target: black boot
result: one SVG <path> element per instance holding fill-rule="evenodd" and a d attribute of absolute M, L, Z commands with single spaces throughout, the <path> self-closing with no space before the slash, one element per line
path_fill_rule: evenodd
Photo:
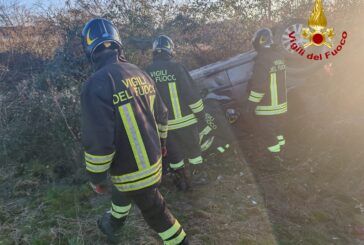
<path fill-rule="evenodd" d="M 189 177 L 187 173 L 187 169 L 183 168 L 179 168 L 181 169 L 174 170 L 174 183 L 176 186 L 178 190 L 183 191 L 188 191 L 190 188 Z"/>
<path fill-rule="evenodd" d="M 97 220 L 97 223 L 98 227 L 101 231 L 103 233 L 107 236 L 107 238 L 110 242 L 114 243 L 118 242 L 118 234 L 117 234 L 120 229 L 124 224 L 126 219 L 126 217 L 123 218 L 119 220 L 113 218 L 110 212 L 106 212 L 102 217 Z"/>

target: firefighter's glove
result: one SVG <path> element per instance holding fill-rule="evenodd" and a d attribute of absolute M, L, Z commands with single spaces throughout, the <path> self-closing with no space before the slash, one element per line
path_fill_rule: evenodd
<path fill-rule="evenodd" d="M 108 188 L 106 184 L 105 183 L 95 184 L 91 183 L 93 182 L 89 182 L 89 184 L 95 193 L 99 194 L 103 195 L 101 194 L 106 194 L 108 192 Z"/>

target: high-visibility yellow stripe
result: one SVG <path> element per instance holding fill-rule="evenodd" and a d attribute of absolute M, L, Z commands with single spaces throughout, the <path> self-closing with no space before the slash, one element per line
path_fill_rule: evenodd
<path fill-rule="evenodd" d="M 124 192 L 133 191 L 143 189 L 153 185 L 159 182 L 161 178 L 162 174 L 162 168 L 160 168 L 158 172 L 156 174 L 149 177 L 136 182 L 122 184 L 114 183 L 115 186 L 119 191 Z"/>
<path fill-rule="evenodd" d="M 260 111 L 256 110 L 256 115 L 277 115 L 285 113 L 288 111 L 287 108 L 285 108 L 281 109 L 272 111 Z"/>
<path fill-rule="evenodd" d="M 197 120 L 194 114 L 190 114 L 190 115 L 185 116 L 178 119 L 170 120 L 168 120 L 168 130 L 172 130 L 181 128 L 189 126 L 194 124 L 197 123 Z"/>
<path fill-rule="evenodd" d="M 179 244 L 185 239 L 186 235 L 185 231 L 182 229 L 180 233 L 177 237 L 167 241 L 164 241 L 164 245 L 177 245 Z"/>
<path fill-rule="evenodd" d="M 217 149 L 220 153 L 224 153 L 225 151 L 225 149 L 224 148 L 220 146 L 221 147 L 217 147 Z"/>
<path fill-rule="evenodd" d="M 161 169 L 162 165 L 162 159 L 160 158 L 155 164 L 148 168 L 135 172 L 123 175 L 117 176 L 111 176 L 112 182 L 116 184 L 120 184 L 134 181 L 147 177 L 156 173 Z"/>
<path fill-rule="evenodd" d="M 258 99 L 254 97 L 250 96 L 249 96 L 248 100 L 252 102 L 258 103 L 262 100 L 260 99 Z"/>
<path fill-rule="evenodd" d="M 178 119 L 170 120 L 168 120 L 168 126 L 174 125 L 178 124 L 183 123 L 192 119 L 196 119 L 195 115 L 194 114 L 190 114 L 188 115 L 187 115 Z M 196 121 L 197 123 L 197 120 Z"/>
<path fill-rule="evenodd" d="M 203 102 L 201 98 L 200 100 L 199 100 L 195 103 L 194 104 L 190 104 L 189 106 L 191 109 L 195 109 L 201 106 L 202 104 L 203 106 Z"/>
<path fill-rule="evenodd" d="M 182 113 L 181 112 L 179 100 L 176 83 L 174 82 L 170 83 L 168 83 L 169 88 L 170 96 L 171 101 L 174 115 L 174 118 L 180 118 L 182 117 Z"/>
<path fill-rule="evenodd" d="M 167 138 L 168 134 L 168 125 L 157 124 L 159 125 L 157 125 L 158 129 L 159 137 L 164 139 Z"/>
<path fill-rule="evenodd" d="M 200 156 L 197 157 L 192 159 L 189 159 L 189 163 L 194 165 L 201 164 L 203 162 L 203 158 Z"/>
<path fill-rule="evenodd" d="M 159 137 L 162 139 L 166 139 L 168 137 L 168 133 L 166 132 L 159 132 Z"/>
<path fill-rule="evenodd" d="M 213 136 L 211 137 L 203 143 L 201 145 L 201 147 L 200 145 L 202 151 L 206 151 L 212 144 L 214 140 L 215 137 Z"/>
<path fill-rule="evenodd" d="M 192 112 L 196 114 L 204 110 L 204 106 L 203 103 L 200 107 L 193 109 L 192 108 Z"/>
<path fill-rule="evenodd" d="M 168 131 L 168 125 L 166 125 L 158 124 L 158 130 L 161 132 Z"/>
<path fill-rule="evenodd" d="M 112 207 L 110 211 L 111 211 L 111 215 L 117 219 L 121 219 L 121 218 L 126 216 L 128 215 L 131 208 L 131 204 L 130 204 L 126 206 L 118 206 L 113 203 L 112 202 Z"/>
<path fill-rule="evenodd" d="M 84 152 L 85 154 L 85 160 L 91 163 L 100 164 L 108 162 L 112 160 L 115 154 L 115 152 L 112 153 L 107 155 L 93 155 L 86 152 Z"/>
<path fill-rule="evenodd" d="M 110 168 L 111 164 L 111 161 L 105 164 L 97 164 L 97 165 L 90 163 L 87 161 L 86 162 L 86 169 L 91 172 L 94 173 L 101 173 L 106 171 Z"/>
<path fill-rule="evenodd" d="M 279 143 L 276 145 L 268 147 L 268 150 L 273 153 L 277 153 L 280 152 L 280 144 Z"/>
<path fill-rule="evenodd" d="M 130 143 L 138 168 L 140 170 L 148 168 L 150 165 L 149 159 L 144 144 L 143 140 L 140 133 L 139 128 L 136 121 L 135 116 L 130 103 L 129 103 L 119 107 L 119 111 Z"/>
<path fill-rule="evenodd" d="M 260 93 L 253 91 L 252 92 L 251 90 L 250 95 L 257 98 L 263 98 L 265 94 L 266 93 Z"/>
<path fill-rule="evenodd" d="M 150 108 L 153 113 L 154 113 L 154 104 L 156 95 L 151 95 L 149 96 L 150 102 Z"/>
<path fill-rule="evenodd" d="M 181 162 L 175 163 L 171 163 L 169 164 L 171 168 L 175 170 L 180 168 L 184 167 L 184 160 L 179 161 Z"/>
<path fill-rule="evenodd" d="M 287 108 L 287 103 L 282 103 L 282 104 L 274 106 L 257 106 L 256 110 L 259 111 L 273 111 Z"/>
<path fill-rule="evenodd" d="M 273 106 L 277 106 L 278 104 L 278 96 L 277 81 L 277 77 L 276 73 L 271 73 L 270 76 L 270 84 L 271 100 L 271 105 Z"/>
<path fill-rule="evenodd" d="M 181 227 L 180 223 L 176 220 L 175 221 L 174 225 L 167 230 L 163 232 L 159 233 L 159 235 L 164 241 L 167 240 L 173 236 L 178 232 Z"/>
<path fill-rule="evenodd" d="M 203 111 L 204 107 L 204 105 L 202 99 L 198 100 L 196 103 L 189 105 L 189 106 L 193 113 L 198 113 L 202 111 Z"/>
<path fill-rule="evenodd" d="M 130 204 L 126 206 L 119 206 L 113 203 L 112 204 L 112 209 L 119 213 L 123 213 L 128 212 L 131 208 L 131 204 Z"/>
<path fill-rule="evenodd" d="M 190 120 L 183 123 L 178 124 L 174 125 L 171 125 L 167 128 L 170 130 L 174 130 L 190 126 L 197 123 L 197 119 L 195 117 L 194 119 L 190 119 Z"/>
<path fill-rule="evenodd" d="M 209 126 L 206 126 L 199 134 L 199 140 L 200 144 L 201 144 L 203 137 L 208 135 L 212 130 L 213 129 Z"/>

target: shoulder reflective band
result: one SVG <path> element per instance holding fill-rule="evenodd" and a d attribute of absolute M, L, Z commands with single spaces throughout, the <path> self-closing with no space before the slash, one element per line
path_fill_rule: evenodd
<path fill-rule="evenodd" d="M 204 107 L 204 105 L 202 99 L 198 100 L 196 103 L 189 105 L 189 106 L 193 113 L 195 113 L 195 114 L 200 112 L 203 111 Z"/>
<path fill-rule="evenodd" d="M 123 217 L 127 216 L 129 213 L 130 208 L 131 210 L 131 204 L 130 204 L 126 206 L 119 206 L 112 203 L 111 211 L 111 215 L 117 219 L 121 219 Z"/>
<path fill-rule="evenodd" d="M 260 93 L 253 91 L 251 91 L 248 99 L 249 101 L 257 103 L 261 102 L 261 101 L 263 98 L 265 94 L 264 93 Z"/>
<path fill-rule="evenodd" d="M 150 102 L 150 108 L 153 113 L 154 113 L 154 108 L 155 96 L 157 95 L 151 95 L 149 96 Z"/>
<path fill-rule="evenodd" d="M 172 169 L 176 170 L 184 167 L 184 160 L 181 161 L 177 163 L 171 163 L 169 164 Z"/>
<path fill-rule="evenodd" d="M 203 160 L 202 156 L 198 156 L 198 157 L 191 159 L 189 159 L 189 163 L 195 165 L 200 164 L 204 161 Z"/>
<path fill-rule="evenodd" d="M 167 230 L 163 232 L 159 233 L 159 235 L 162 239 L 163 240 L 165 245 L 177 245 L 179 244 L 185 239 L 186 235 L 180 224 L 176 219 L 174 225 Z"/>
<path fill-rule="evenodd" d="M 91 172 L 96 173 L 101 173 L 107 171 L 110 167 L 112 161 L 115 154 L 115 152 L 112 153 L 107 155 L 93 155 L 86 152 L 85 153 L 85 157 L 86 169 Z"/>
<path fill-rule="evenodd" d="M 150 165 L 149 159 L 145 148 L 143 140 L 141 136 L 137 122 L 135 118 L 135 116 L 130 103 L 129 103 L 119 107 L 119 111 L 130 143 L 139 171 L 140 170 L 148 168 Z"/>
<path fill-rule="evenodd" d="M 276 73 L 271 73 L 270 76 L 270 84 L 271 100 L 271 105 L 273 106 L 277 106 L 278 104 L 278 96 L 277 81 L 277 77 Z"/>
<path fill-rule="evenodd" d="M 170 83 L 168 83 L 170 95 L 170 97 L 173 109 L 174 117 L 177 119 L 182 117 L 180 105 L 179 100 L 176 83 L 174 82 Z"/>

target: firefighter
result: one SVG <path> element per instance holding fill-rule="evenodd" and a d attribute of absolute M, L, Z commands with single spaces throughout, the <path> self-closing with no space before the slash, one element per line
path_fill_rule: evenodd
<path fill-rule="evenodd" d="M 166 152 L 165 148 L 167 133 L 167 109 L 163 103 L 156 89 L 154 81 L 144 72 L 134 65 L 127 62 L 123 56 L 121 41 L 117 29 L 107 19 L 96 18 L 89 21 L 85 26 L 82 32 L 82 43 L 86 54 L 97 70 L 84 85 L 81 94 L 81 101 L 82 139 L 85 152 L 86 169 L 90 177 L 90 184 L 96 193 L 105 193 L 105 182 L 109 172 L 113 184 L 111 210 L 106 212 L 97 222 L 99 229 L 112 241 L 117 241 L 118 230 L 122 227 L 128 215 L 132 202 L 137 205 L 149 226 L 157 232 L 165 244 L 188 244 L 185 231 L 171 213 L 157 187 L 160 182 L 162 173 L 162 152 Z"/>
<path fill-rule="evenodd" d="M 168 128 L 169 134 L 167 144 L 168 153 L 166 161 L 174 173 L 176 186 L 180 190 L 185 191 L 190 188 L 190 184 L 189 175 L 186 170 L 185 165 L 187 161 L 191 164 L 196 182 L 198 182 L 197 178 L 202 179 L 201 173 L 204 173 L 201 168 L 203 161 L 199 140 L 199 129 L 205 128 L 204 109 L 204 104 L 198 92 L 194 86 L 192 78 L 184 66 L 172 60 L 174 51 L 174 42 L 167 36 L 161 35 L 156 38 L 153 44 L 153 63 L 146 68 L 148 73 L 155 82 L 163 100 L 165 102 L 169 112 Z"/>
<path fill-rule="evenodd" d="M 248 114 L 254 114 L 258 120 L 260 129 L 263 134 L 264 142 L 266 150 L 275 158 L 280 158 L 280 153 L 285 145 L 286 142 L 282 130 L 282 121 L 285 113 L 287 113 L 287 100 L 286 77 L 286 68 L 283 57 L 278 52 L 273 42 L 273 36 L 271 30 L 264 27 L 256 32 L 252 40 L 253 47 L 257 51 L 257 55 L 253 72 L 252 78 L 249 83 L 248 88 L 248 94 L 249 94 L 247 110 Z"/>

